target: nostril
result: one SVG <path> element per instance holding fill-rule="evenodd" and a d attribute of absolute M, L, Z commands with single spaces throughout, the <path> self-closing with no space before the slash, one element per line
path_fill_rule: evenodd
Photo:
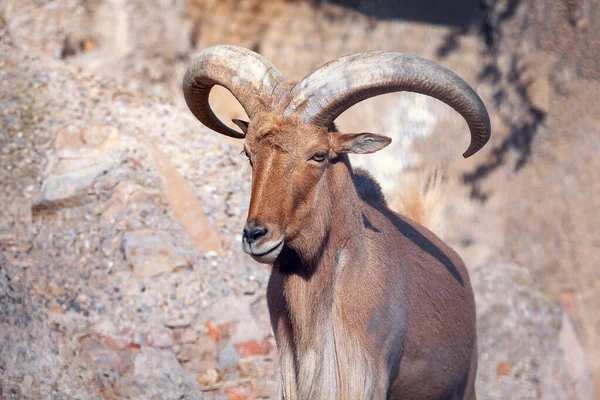
<path fill-rule="evenodd" d="M 262 227 L 255 227 L 251 228 L 244 228 L 243 232 L 244 236 L 248 243 L 252 243 L 253 242 L 259 238 L 265 235 L 268 231 L 266 228 Z"/>

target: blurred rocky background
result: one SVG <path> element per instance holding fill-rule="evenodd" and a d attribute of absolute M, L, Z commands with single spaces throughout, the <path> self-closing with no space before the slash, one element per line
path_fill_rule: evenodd
<path fill-rule="evenodd" d="M 475 88 L 489 108 L 493 129 L 492 140 L 481 153 L 465 161 L 460 155 L 468 143 L 467 125 L 448 106 L 416 94 L 390 94 L 360 103 L 337 119 L 342 132 L 370 131 L 391 136 L 395 140 L 386 151 L 353 159 L 376 174 L 393 204 L 404 179 L 436 167 L 445 170 L 444 237 L 469 264 L 478 307 L 479 353 L 478 397 L 482 399 L 593 399 L 600 394 L 600 117 L 600 4 L 592 0 L 308 0 L 0 0 L 0 399 L 238 399 L 271 398 L 275 384 L 275 347 L 264 299 L 269 270 L 244 256 L 239 241 L 250 193 L 250 171 L 240 153 L 242 144 L 208 131 L 187 112 L 179 87 L 187 64 L 196 52 L 218 43 L 238 44 L 264 54 L 291 80 L 298 80 L 331 59 L 354 52 L 382 49 L 412 52 L 453 69 Z M 228 91 L 217 89 L 210 100 L 223 121 L 245 115 Z"/>

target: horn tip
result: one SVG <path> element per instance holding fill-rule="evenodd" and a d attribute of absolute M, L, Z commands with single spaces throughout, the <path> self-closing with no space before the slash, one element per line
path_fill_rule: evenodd
<path fill-rule="evenodd" d="M 465 159 L 470 157 L 478 152 L 486 145 L 490 138 L 489 130 L 485 138 L 478 138 L 481 140 L 472 141 L 469 146 L 467 150 L 462 155 Z"/>

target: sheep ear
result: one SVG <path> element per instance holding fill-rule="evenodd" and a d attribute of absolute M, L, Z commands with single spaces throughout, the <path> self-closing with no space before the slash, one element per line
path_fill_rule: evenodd
<path fill-rule="evenodd" d="M 332 150 L 338 153 L 343 153 L 366 154 L 373 153 L 382 149 L 391 143 L 392 139 L 388 137 L 380 135 L 369 133 L 345 134 L 334 132 L 330 132 L 332 143 Z"/>
<path fill-rule="evenodd" d="M 232 119 L 232 123 L 233 122 L 241 129 L 244 134 L 247 134 L 249 124 L 250 123 L 239 119 Z"/>

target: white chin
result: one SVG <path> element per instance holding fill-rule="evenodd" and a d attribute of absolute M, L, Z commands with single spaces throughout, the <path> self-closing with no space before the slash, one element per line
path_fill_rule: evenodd
<path fill-rule="evenodd" d="M 283 247 L 284 242 L 282 239 L 278 244 L 271 249 L 266 251 L 254 253 L 252 250 L 248 249 L 244 245 L 244 251 L 252 257 L 256 261 L 260 263 L 267 264 L 272 264 L 277 258 L 281 251 Z"/>

